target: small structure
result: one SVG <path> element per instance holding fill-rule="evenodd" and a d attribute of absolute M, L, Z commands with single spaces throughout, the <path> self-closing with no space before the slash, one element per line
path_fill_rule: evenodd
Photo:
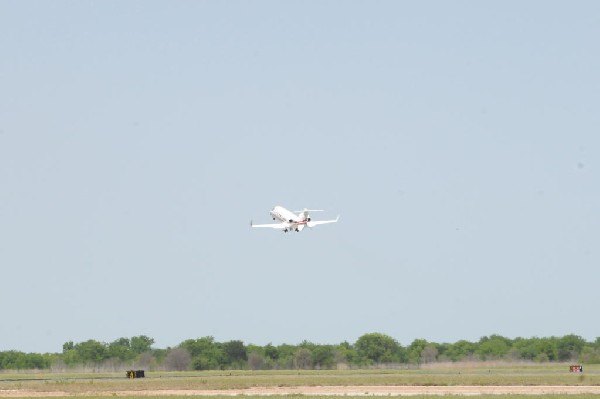
<path fill-rule="evenodd" d="M 145 377 L 144 372 L 144 370 L 128 370 L 126 373 L 127 378 L 131 379 L 138 378 L 143 378 Z"/>
<path fill-rule="evenodd" d="M 578 373 L 582 373 L 583 372 L 583 368 L 582 365 L 570 365 L 570 372 Z"/>

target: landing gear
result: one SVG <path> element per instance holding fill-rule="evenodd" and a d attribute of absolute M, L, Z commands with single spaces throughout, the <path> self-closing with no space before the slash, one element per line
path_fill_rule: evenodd
<path fill-rule="evenodd" d="M 297 228 L 294 230 L 297 232 L 299 232 L 299 229 Z"/>
<path fill-rule="evenodd" d="M 284 229 L 283 232 L 286 233 L 288 232 L 288 229 Z"/>

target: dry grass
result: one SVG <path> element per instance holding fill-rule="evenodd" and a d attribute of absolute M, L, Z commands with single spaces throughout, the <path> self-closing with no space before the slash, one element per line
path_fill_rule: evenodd
<path fill-rule="evenodd" d="M 259 387 L 371 386 L 439 386 L 443 387 L 464 386 L 600 386 L 600 367 L 585 367 L 585 374 L 573 374 L 568 372 L 568 365 L 510 364 L 480 364 L 464 364 L 460 368 L 454 364 L 416 370 L 356 370 L 324 371 L 265 371 L 189 372 L 180 373 L 168 372 L 146 372 L 148 378 L 131 380 L 125 379 L 125 373 L 91 374 L 64 374 L 34 373 L 0 374 L 0 392 L 16 391 L 22 392 L 76 395 L 110 395 L 115 392 L 142 392 L 220 390 L 245 389 Z M 575 399 L 574 395 L 569 395 L 569 399 Z M 580 397 L 592 397 L 584 395 Z"/>

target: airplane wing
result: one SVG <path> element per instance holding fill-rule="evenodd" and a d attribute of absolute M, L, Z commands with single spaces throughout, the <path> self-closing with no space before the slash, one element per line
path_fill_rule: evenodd
<path fill-rule="evenodd" d="M 308 227 L 314 227 L 314 226 L 338 222 L 339 218 L 339 216 L 334 220 L 329 220 L 317 221 L 313 221 L 307 222 Z"/>
<path fill-rule="evenodd" d="M 252 220 L 251 223 L 251 227 L 264 228 L 282 229 L 289 228 L 289 224 L 288 223 L 284 223 L 264 224 L 253 224 Z"/>

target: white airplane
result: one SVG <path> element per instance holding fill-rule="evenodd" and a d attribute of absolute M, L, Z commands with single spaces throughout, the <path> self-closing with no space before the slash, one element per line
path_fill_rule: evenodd
<path fill-rule="evenodd" d="M 289 231 L 293 230 L 297 232 L 302 231 L 306 226 L 310 227 L 337 222 L 339 220 L 339 216 L 334 220 L 312 221 L 309 215 L 309 212 L 319 212 L 323 210 L 311 210 L 305 209 L 301 211 L 295 211 L 295 213 L 281 206 L 276 206 L 269 212 L 274 221 L 279 219 L 280 223 L 266 224 L 254 224 L 251 220 L 251 227 L 262 228 L 268 228 L 279 229 L 286 233 Z"/>

